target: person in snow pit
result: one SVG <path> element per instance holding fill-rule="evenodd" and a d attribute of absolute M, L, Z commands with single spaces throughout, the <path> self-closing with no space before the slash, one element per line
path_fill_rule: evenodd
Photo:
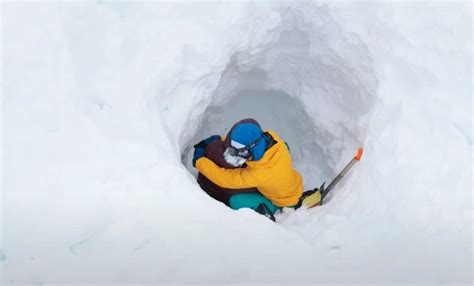
<path fill-rule="evenodd" d="M 194 154 L 192 162 L 199 172 L 197 180 L 202 189 L 212 197 L 224 203 L 233 209 L 251 208 L 275 221 L 274 214 L 284 207 L 294 207 L 298 204 L 303 191 L 302 177 L 292 166 L 292 161 L 288 144 L 281 139 L 274 131 L 268 130 L 263 131 L 259 123 L 252 119 L 244 119 L 234 124 L 223 141 L 219 135 L 210 136 L 194 146 Z"/>

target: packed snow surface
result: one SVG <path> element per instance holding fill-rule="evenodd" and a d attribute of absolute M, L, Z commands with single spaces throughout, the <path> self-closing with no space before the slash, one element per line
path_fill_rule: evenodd
<path fill-rule="evenodd" d="M 472 284 L 472 5 L 467 2 L 405 2 L 385 3 L 237 1 L 112 3 L 104 0 L 79 3 L 1 3 L 2 175 L 0 261 L 2 283 L 276 283 L 293 285 L 307 283 L 423 283 Z M 306 190 L 330 180 L 353 157 L 357 147 L 364 146 L 365 154 L 320 208 L 288 210 L 277 216 L 276 224 L 248 209 L 234 211 L 207 196 L 195 182 L 196 171 L 190 164 L 192 145 L 208 135 L 225 134 L 235 121 L 250 116 L 281 135 L 290 145 L 295 167 L 303 176 Z"/>

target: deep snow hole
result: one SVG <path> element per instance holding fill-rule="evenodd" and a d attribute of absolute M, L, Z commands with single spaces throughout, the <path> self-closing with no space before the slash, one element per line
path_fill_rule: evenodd
<path fill-rule="evenodd" d="M 228 131 L 234 123 L 244 118 L 254 118 L 261 124 L 264 129 L 268 129 L 275 130 L 290 146 L 293 160 L 296 168 L 301 172 L 305 173 L 307 178 L 322 174 L 327 175 L 331 174 L 331 169 L 327 163 L 332 160 L 330 154 L 326 153 L 322 147 L 318 143 L 316 129 L 312 124 L 311 118 L 306 112 L 301 103 L 282 91 L 266 90 L 243 90 L 223 105 L 210 105 L 204 112 L 200 126 L 195 135 L 189 143 L 194 144 L 200 140 L 210 135 L 215 134 L 226 135 Z M 183 157 L 183 163 L 190 168 L 189 163 L 192 157 L 192 150 Z M 311 175 L 312 170 L 316 173 Z M 317 165 L 317 171 L 314 170 Z"/>
<path fill-rule="evenodd" d="M 274 129 L 290 146 L 295 168 L 303 175 L 305 189 L 313 188 L 330 179 L 338 172 L 338 168 L 348 160 L 358 146 L 363 145 L 370 110 L 375 100 L 377 81 L 374 75 L 371 56 L 364 43 L 354 35 L 344 35 L 325 10 L 321 10 L 317 24 L 308 23 L 301 12 L 290 9 L 282 9 L 280 13 L 282 20 L 278 28 L 268 32 L 270 40 L 262 40 L 262 45 L 253 50 L 236 52 L 230 59 L 220 78 L 217 88 L 205 96 L 212 98 L 206 109 L 196 116 L 199 118 L 198 128 L 192 124 L 184 128 L 183 134 L 185 145 L 181 146 L 183 163 L 191 173 L 196 174 L 195 169 L 191 166 L 192 146 L 200 140 L 213 134 L 225 135 L 230 127 L 238 120 L 249 117 L 258 120 L 264 129 Z"/>

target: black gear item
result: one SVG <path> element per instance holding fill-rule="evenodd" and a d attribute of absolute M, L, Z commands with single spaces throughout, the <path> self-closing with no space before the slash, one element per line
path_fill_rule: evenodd
<path fill-rule="evenodd" d="M 268 207 L 263 203 L 261 203 L 255 210 L 256 212 L 265 216 L 275 222 L 276 220 L 274 216 Z"/>

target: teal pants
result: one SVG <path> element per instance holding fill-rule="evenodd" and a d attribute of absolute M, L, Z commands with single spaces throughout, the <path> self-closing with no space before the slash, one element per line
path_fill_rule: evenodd
<path fill-rule="evenodd" d="M 243 208 L 250 208 L 256 210 L 260 204 L 264 203 L 273 214 L 282 208 L 276 206 L 268 199 L 259 193 L 242 193 L 240 194 L 236 194 L 231 196 L 229 200 L 229 206 L 235 210 Z"/>

